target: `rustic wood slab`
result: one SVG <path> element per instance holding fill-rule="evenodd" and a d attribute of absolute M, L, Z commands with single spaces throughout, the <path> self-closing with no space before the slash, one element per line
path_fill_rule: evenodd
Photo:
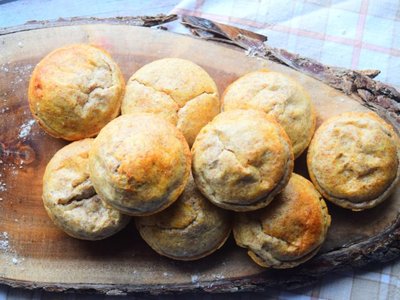
<path fill-rule="evenodd" d="M 80 241 L 69 237 L 55 227 L 47 216 L 41 202 L 42 178 L 45 166 L 54 153 L 66 143 L 46 135 L 31 118 L 27 101 L 27 88 L 30 74 L 36 63 L 51 50 L 72 43 L 91 43 L 106 48 L 120 65 L 126 79 L 141 66 L 153 60 L 164 57 L 179 57 L 189 59 L 204 67 L 216 81 L 221 94 L 228 84 L 244 73 L 262 68 L 283 72 L 299 80 L 309 91 L 316 106 L 319 125 L 324 119 L 342 112 L 369 110 L 354 98 L 306 75 L 270 60 L 245 56 L 244 52 L 227 46 L 159 30 L 116 24 L 80 24 L 67 26 L 4 32 L 0 37 L 0 252 L 0 283 L 29 288 L 44 288 L 48 290 L 81 290 L 112 294 L 122 294 L 134 292 L 147 292 L 156 293 L 199 290 L 213 292 L 248 290 L 260 290 L 269 286 L 283 285 L 291 287 L 313 282 L 323 274 L 339 268 L 362 265 L 374 261 L 386 261 L 398 256 L 400 252 L 400 187 L 387 201 L 375 208 L 364 212 L 352 212 L 329 205 L 332 221 L 328 237 L 319 254 L 309 262 L 300 267 L 290 270 L 276 271 L 263 269 L 254 264 L 243 249 L 236 247 L 231 237 L 223 248 L 207 258 L 194 262 L 177 262 L 157 255 L 140 239 L 132 224 L 115 236 L 103 241 L 94 242 Z M 304 154 L 296 162 L 298 172 L 307 176 Z"/>

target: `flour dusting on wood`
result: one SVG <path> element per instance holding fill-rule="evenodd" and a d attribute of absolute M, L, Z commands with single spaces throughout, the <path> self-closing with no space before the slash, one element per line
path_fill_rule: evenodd
<path fill-rule="evenodd" d="M 4 231 L 0 233 L 0 250 L 6 252 L 8 252 L 10 250 L 9 246 L 8 233 Z"/>
<path fill-rule="evenodd" d="M 0 253 L 3 253 L 8 254 L 12 256 L 10 260 L 11 261 L 8 261 L 9 264 L 18 265 L 23 261 L 24 261 L 24 258 L 21 258 L 16 251 L 12 248 L 9 240 L 9 236 L 8 232 L 4 231 L 2 232 L 0 232 Z"/>
<path fill-rule="evenodd" d="M 18 137 L 20 138 L 24 138 L 28 136 L 32 129 L 32 127 L 35 123 L 35 120 L 33 119 L 31 119 L 25 122 L 25 123 L 21 125 Z"/>

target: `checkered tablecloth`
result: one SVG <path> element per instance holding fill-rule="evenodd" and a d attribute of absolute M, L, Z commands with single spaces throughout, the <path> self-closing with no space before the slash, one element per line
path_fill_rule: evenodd
<path fill-rule="evenodd" d="M 198 16 L 229 24 L 254 31 L 268 36 L 270 45 L 281 48 L 313 58 L 326 64 L 345 67 L 353 69 L 378 69 L 382 71 L 379 80 L 395 85 L 400 86 L 400 5 L 398 0 L 305 0 L 297 1 L 285 0 L 275 1 L 271 0 L 249 1 L 242 0 L 228 1 L 200 1 L 186 0 L 179 3 L 171 12 L 181 14 L 186 14 Z"/>
<path fill-rule="evenodd" d="M 83 6 L 81 1 L 42 1 L 36 0 L 24 1 L 0 0 L 0 27 L 19 25 L 29 20 L 42 20 L 76 16 L 95 16 L 102 17 L 128 15 L 153 15 L 159 13 L 173 13 L 199 16 L 254 31 L 268 36 L 270 45 L 281 48 L 313 58 L 327 64 L 355 69 L 378 69 L 382 71 L 377 79 L 400 87 L 400 2 L 396 0 L 269 0 L 247 1 L 243 0 L 225 1 L 188 0 L 180 1 L 173 0 L 145 1 L 112 0 L 104 1 L 87 0 Z M 304 289 L 293 291 L 278 290 L 274 289 L 263 293 L 250 293 L 214 296 L 204 295 L 166 296 L 162 299 L 254 299 L 395 299 L 400 299 L 400 260 L 383 265 L 371 266 L 360 270 L 343 272 L 326 276 L 319 283 Z M 80 295 L 58 295 L 41 291 L 32 292 L 0 286 L 0 299 L 82 299 Z M 150 297 L 136 296 L 129 299 L 155 299 L 160 297 Z M 171 28 L 178 32 L 185 32 L 183 28 L 178 25 Z M 103 299 L 98 296 L 85 296 L 84 299 Z M 121 299 L 117 297 L 104 297 L 108 299 Z"/>

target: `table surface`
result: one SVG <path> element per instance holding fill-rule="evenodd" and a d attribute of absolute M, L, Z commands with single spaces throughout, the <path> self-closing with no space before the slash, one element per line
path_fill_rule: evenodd
<path fill-rule="evenodd" d="M 400 77 L 398 73 L 400 69 L 400 2 L 396 0 L 285 0 L 278 1 L 268 0 L 248 1 L 244 0 L 222 1 L 192 0 L 137 1 L 121 0 L 94 1 L 96 0 L 78 1 L 60 0 L 56 1 L 28 0 L 22 1 L 0 0 L 0 27 L 6 27 L 20 25 L 30 20 L 49 20 L 61 17 L 88 16 L 104 17 L 121 16 L 154 15 L 160 13 L 173 13 L 199 16 L 254 31 L 268 36 L 268 44 L 313 58 L 327 64 L 354 69 L 378 69 L 382 72 L 376 79 L 400 87 Z M 326 276 L 319 282 L 309 287 L 291 291 L 280 289 L 271 289 L 262 293 L 247 293 L 214 295 L 194 294 L 189 296 L 194 299 L 400 299 L 400 259 L 383 265 L 369 266 L 363 269 L 346 271 Z M 122 299 L 114 296 L 93 296 L 74 294 L 58 294 L 42 291 L 30 291 L 0 286 L 0 300 L 7 299 Z M 188 32 L 177 22 L 170 30 L 182 33 Z M 162 297 L 162 299 L 187 299 L 189 295 L 172 295 Z M 161 299 L 157 296 L 131 296 L 127 299 Z"/>

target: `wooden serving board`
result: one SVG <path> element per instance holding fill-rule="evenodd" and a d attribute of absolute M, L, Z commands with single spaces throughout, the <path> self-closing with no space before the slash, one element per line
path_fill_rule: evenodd
<path fill-rule="evenodd" d="M 132 223 L 120 233 L 106 240 L 94 242 L 82 241 L 71 238 L 56 228 L 47 216 L 42 204 L 42 176 L 46 165 L 54 153 L 67 143 L 44 133 L 32 119 L 27 103 L 27 89 L 30 74 L 38 61 L 53 49 L 72 43 L 89 43 L 101 46 L 108 50 L 120 66 L 126 79 L 144 64 L 163 57 L 178 57 L 191 60 L 205 68 L 216 81 L 221 94 L 228 84 L 246 72 L 264 68 L 286 73 L 301 82 L 310 93 L 317 110 L 319 124 L 328 117 L 347 111 L 364 111 L 368 109 L 352 98 L 318 81 L 282 65 L 263 59 L 249 57 L 242 51 L 226 46 L 159 30 L 123 25 L 97 24 L 76 25 L 12 32 L 0 36 L 0 282 L 15 286 L 53 290 L 79 289 L 111 294 L 121 294 L 133 292 L 149 292 L 154 293 L 201 290 L 213 292 L 248 290 L 259 290 L 268 286 L 285 285 L 289 287 L 316 280 L 322 274 L 346 266 L 362 265 L 376 260 L 383 261 L 392 259 L 399 254 L 399 226 L 400 188 L 387 201 L 375 208 L 364 212 L 351 212 L 328 204 L 333 221 L 327 239 L 318 255 L 307 263 L 295 269 L 278 271 L 262 269 L 252 262 L 244 249 L 238 248 L 231 237 L 224 247 L 209 257 L 193 262 L 177 262 L 157 255 L 140 238 Z M 296 161 L 297 172 L 307 176 L 304 155 Z"/>

